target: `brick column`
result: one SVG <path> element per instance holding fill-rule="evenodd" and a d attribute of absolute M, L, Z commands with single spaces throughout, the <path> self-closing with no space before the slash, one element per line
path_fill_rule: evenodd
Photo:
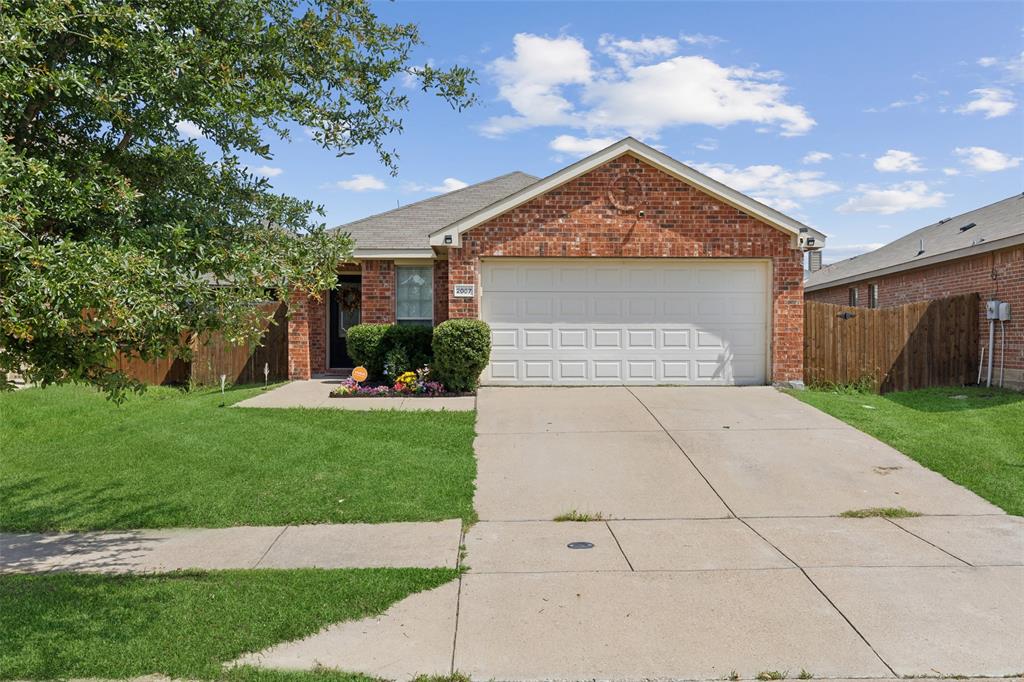
<path fill-rule="evenodd" d="M 396 277 L 394 260 L 367 260 L 362 263 L 361 298 L 361 321 L 365 323 L 395 323 L 395 299 Z"/>
<path fill-rule="evenodd" d="M 772 363 L 772 381 L 779 383 L 803 381 L 804 360 L 803 351 L 804 318 L 803 309 L 803 266 L 802 253 L 794 250 L 788 257 L 780 256 L 773 258 Z"/>
<path fill-rule="evenodd" d="M 433 310 L 434 324 L 436 325 L 445 321 L 449 318 L 448 293 L 449 284 L 448 269 L 448 260 L 438 260 L 433 263 L 433 291 L 434 301 Z"/>
<path fill-rule="evenodd" d="M 307 380 L 311 378 L 309 337 L 310 333 L 308 309 L 309 302 L 307 296 L 300 292 L 292 292 L 288 301 L 288 378 L 292 380 Z"/>

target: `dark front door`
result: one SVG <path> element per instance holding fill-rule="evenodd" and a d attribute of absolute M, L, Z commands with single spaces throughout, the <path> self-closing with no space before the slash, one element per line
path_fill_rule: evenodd
<path fill-rule="evenodd" d="M 353 362 L 347 353 L 346 344 L 347 328 L 360 323 L 361 301 L 361 275 L 338 275 L 338 286 L 330 292 L 330 314 L 328 327 L 329 359 L 329 368 L 348 368 L 353 367 Z"/>

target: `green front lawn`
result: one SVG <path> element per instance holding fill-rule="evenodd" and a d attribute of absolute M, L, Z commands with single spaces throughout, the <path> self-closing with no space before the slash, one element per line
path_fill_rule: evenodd
<path fill-rule="evenodd" d="M 458 576 L 454 569 L 360 569 L 328 570 L 306 569 L 171 573 L 159 575 L 110 576 L 75 574 L 22 575 L 0 576 L 0 679 L 123 678 L 158 673 L 181 679 L 212 679 L 224 677 L 235 682 L 307 682 L 369 679 L 364 676 L 333 673 L 290 675 L 247 668 L 223 672 L 222 665 L 246 653 L 313 634 L 329 624 L 376 615 L 410 594 L 442 585 Z"/>
<path fill-rule="evenodd" d="M 889 444 L 925 466 L 966 487 L 1011 514 L 1024 515 L 1024 394 L 1007 390 L 953 387 L 891 393 L 884 395 L 847 391 L 806 390 L 788 392 L 793 396 L 828 413 Z"/>
<path fill-rule="evenodd" d="M 177 389 L 154 387 L 118 406 L 86 387 L 64 386 L 0 394 L 0 529 L 27 531 L 297 524 L 305 523 L 415 521 L 475 518 L 472 506 L 476 468 L 472 445 L 475 415 L 471 412 L 361 412 L 326 409 L 249 409 L 224 407 L 219 391 L 185 392 Z M 248 387 L 227 391 L 227 405 L 257 394 L 262 389 Z"/>

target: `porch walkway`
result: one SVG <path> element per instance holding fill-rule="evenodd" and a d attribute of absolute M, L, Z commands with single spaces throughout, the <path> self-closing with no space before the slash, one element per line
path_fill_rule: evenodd
<path fill-rule="evenodd" d="M 329 394 L 332 389 L 343 382 L 342 377 L 331 376 L 302 381 L 293 381 L 249 399 L 236 403 L 234 407 L 269 408 L 327 408 L 351 410 L 385 410 L 390 409 L 406 411 L 470 411 L 475 409 L 476 398 L 472 396 L 448 397 L 388 398 L 331 398 Z"/>
<path fill-rule="evenodd" d="M 456 567 L 462 535 L 461 520 L 454 519 L 438 522 L 369 524 L 337 524 L 199 529 L 134 530 L 76 533 L 0 533 L 0 573 L 84 572 L 95 573 L 141 573 L 191 569 L 316 568 L 432 567 Z"/>

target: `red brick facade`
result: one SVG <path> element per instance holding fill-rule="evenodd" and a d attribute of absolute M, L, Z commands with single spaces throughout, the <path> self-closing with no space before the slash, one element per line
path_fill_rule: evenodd
<path fill-rule="evenodd" d="M 362 263 L 362 280 L 361 321 L 365 323 L 395 323 L 395 295 L 396 277 L 394 261 L 386 260 L 369 260 Z"/>
<path fill-rule="evenodd" d="M 771 379 L 780 382 L 803 379 L 803 324 L 802 253 L 792 247 L 792 236 L 769 226 L 634 157 L 623 156 L 462 234 L 462 247 L 449 249 L 449 282 L 478 284 L 481 257 L 649 257 L 764 258 L 772 261 L 773 285 Z M 613 207 L 607 189 L 622 176 L 634 176 L 642 188 L 645 217 Z M 448 312 L 451 318 L 478 317 L 479 299 L 455 298 L 449 285 Z"/>
<path fill-rule="evenodd" d="M 803 273 L 801 252 L 793 247 L 793 237 L 754 218 L 632 156 L 626 154 L 489 221 L 462 235 L 461 247 L 448 249 L 448 260 L 434 260 L 434 321 L 479 316 L 479 298 L 454 298 L 452 288 L 455 283 L 475 283 L 479 292 L 480 259 L 485 257 L 754 258 L 771 261 L 772 287 L 771 380 L 779 383 L 803 379 Z M 289 345 L 291 378 L 306 378 L 326 369 L 326 297 L 317 303 L 299 297 L 293 302 Z M 368 260 L 361 262 L 363 323 L 394 323 L 395 317 L 396 266 L 393 260 Z M 637 210 L 614 207 L 608 189 L 624 180 L 641 192 L 644 217 Z"/>
<path fill-rule="evenodd" d="M 438 260 L 433 262 L 433 281 L 434 303 L 433 310 L 434 324 L 436 325 L 448 319 L 448 288 L 449 284 L 448 271 L 448 260 Z"/>
<path fill-rule="evenodd" d="M 1011 308 L 1011 321 L 1005 323 L 1006 344 L 1005 351 L 1006 385 L 1024 389 L 1024 275 L 1024 246 L 1018 246 L 948 262 L 805 293 L 808 300 L 844 305 L 849 305 L 851 288 L 857 288 L 859 305 L 868 306 L 868 284 L 878 284 L 879 307 L 889 307 L 967 293 L 979 293 L 981 301 L 979 306 L 980 332 L 979 348 L 988 346 L 988 321 L 985 315 L 985 302 L 990 299 L 1009 301 Z M 998 377 L 999 345 L 999 330 L 997 322 L 996 335 L 996 373 Z"/>
<path fill-rule="evenodd" d="M 312 375 L 324 372 L 326 368 L 326 292 L 317 298 L 294 292 L 288 303 L 288 358 L 290 379 L 309 379 Z"/>

